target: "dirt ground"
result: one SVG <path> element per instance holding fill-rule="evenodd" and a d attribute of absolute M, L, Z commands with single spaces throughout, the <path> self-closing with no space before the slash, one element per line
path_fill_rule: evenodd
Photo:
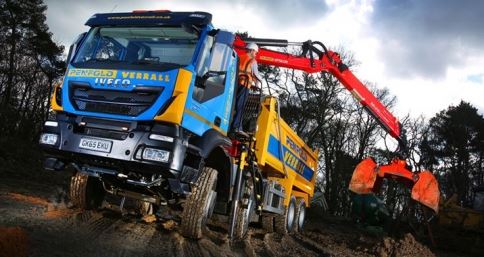
<path fill-rule="evenodd" d="M 65 191 L 53 183 L 42 183 L 36 180 L 7 179 L 0 177 L 0 257 L 49 256 L 107 256 L 178 256 L 182 257 L 265 256 L 271 257 L 296 256 L 379 256 L 383 257 L 398 256 L 462 256 L 462 254 L 433 249 L 418 242 L 412 235 L 408 234 L 401 238 L 393 238 L 378 236 L 372 236 L 347 221 L 338 219 L 321 221 L 309 220 L 306 225 L 306 231 L 301 234 L 283 236 L 272 233 L 266 234 L 261 228 L 252 227 L 246 240 L 231 244 L 226 236 L 227 226 L 221 217 L 216 217 L 209 225 L 204 238 L 197 241 L 186 239 L 178 233 L 178 224 L 176 220 L 158 221 L 153 222 L 153 217 L 122 216 L 120 212 L 107 208 L 96 211 L 82 211 L 70 208 L 65 199 Z"/>

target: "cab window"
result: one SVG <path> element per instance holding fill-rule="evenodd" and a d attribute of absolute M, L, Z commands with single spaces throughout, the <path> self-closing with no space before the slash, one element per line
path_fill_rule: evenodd
<path fill-rule="evenodd" d="M 197 74 L 197 85 L 195 88 L 193 98 L 199 102 L 205 102 L 218 96 L 223 94 L 225 88 L 226 70 L 228 66 L 233 60 L 235 57 L 232 49 L 229 45 L 219 42 L 213 43 L 214 39 L 209 35 L 206 40 L 205 46 L 202 52 L 196 68 Z"/>

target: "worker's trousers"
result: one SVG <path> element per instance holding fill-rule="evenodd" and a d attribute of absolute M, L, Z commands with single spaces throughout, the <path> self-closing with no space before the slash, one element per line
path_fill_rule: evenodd
<path fill-rule="evenodd" d="M 242 125 L 242 120 L 244 113 L 244 108 L 248 97 L 249 91 L 250 90 L 246 87 L 241 85 L 239 85 L 238 90 L 236 101 L 236 111 L 234 119 L 232 123 L 232 129 L 236 131 L 241 130 L 243 130 Z"/>

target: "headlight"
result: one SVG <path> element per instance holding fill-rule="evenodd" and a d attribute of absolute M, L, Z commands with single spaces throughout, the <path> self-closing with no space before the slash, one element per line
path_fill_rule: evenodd
<path fill-rule="evenodd" d="M 145 148 L 143 151 L 142 157 L 144 160 L 148 160 L 160 162 L 168 162 L 169 158 L 170 152 L 158 149 L 150 148 Z"/>
<path fill-rule="evenodd" d="M 156 134 L 150 134 L 149 137 L 149 139 L 153 140 L 169 142 L 173 142 L 174 140 L 174 138 L 167 136 Z"/>
<path fill-rule="evenodd" d="M 43 133 L 40 138 L 40 142 L 41 144 L 54 145 L 56 144 L 58 137 L 58 135 L 57 134 L 47 133 Z"/>
<path fill-rule="evenodd" d="M 44 124 L 45 126 L 58 127 L 58 122 L 54 121 L 46 121 Z"/>

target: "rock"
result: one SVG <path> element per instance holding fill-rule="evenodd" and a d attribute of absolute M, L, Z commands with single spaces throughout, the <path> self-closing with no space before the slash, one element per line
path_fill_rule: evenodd
<path fill-rule="evenodd" d="M 157 219 L 155 215 L 149 214 L 151 215 L 146 215 L 142 217 L 142 221 L 143 221 L 147 223 L 151 223 L 156 222 Z"/>
<path fill-rule="evenodd" d="M 165 230 L 167 230 L 171 231 L 175 229 L 175 228 L 178 224 L 173 220 L 169 220 L 163 223 L 162 224 L 162 225 Z"/>
<path fill-rule="evenodd" d="M 393 239 L 388 237 L 384 238 L 382 242 L 379 243 L 374 251 L 375 255 L 382 257 L 386 257 L 417 256 L 434 257 L 435 255 L 431 252 L 429 248 L 415 240 L 415 238 L 409 233 L 403 236 L 403 238 L 396 241 Z"/>

